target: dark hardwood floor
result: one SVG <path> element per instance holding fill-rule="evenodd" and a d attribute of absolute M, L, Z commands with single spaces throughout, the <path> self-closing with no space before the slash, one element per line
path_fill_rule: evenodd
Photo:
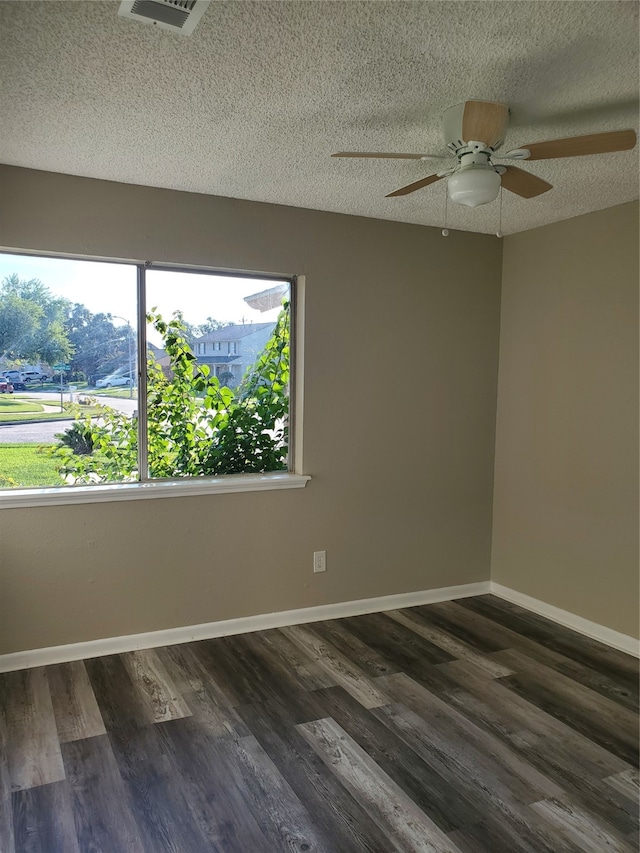
<path fill-rule="evenodd" d="M 318 853 L 519 853 L 638 851 L 638 661 L 499 599 L 482 597 L 124 654 L 0 675 L 0 851 L 7 853 L 259 853 L 303 851 Z"/>

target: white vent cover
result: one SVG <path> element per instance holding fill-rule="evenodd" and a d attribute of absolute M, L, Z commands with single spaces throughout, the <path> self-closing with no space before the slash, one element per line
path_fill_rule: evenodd
<path fill-rule="evenodd" d="M 159 28 L 188 35 L 192 34 L 193 30 L 208 6 L 210 0 L 122 0 L 118 12 L 119 16 L 143 23 L 154 25 Z"/>

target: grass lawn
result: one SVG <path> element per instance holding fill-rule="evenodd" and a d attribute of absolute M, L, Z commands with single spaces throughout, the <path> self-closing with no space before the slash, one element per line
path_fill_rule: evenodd
<path fill-rule="evenodd" d="M 44 405 L 42 401 L 32 400 L 28 398 L 3 395 L 0 398 L 0 423 L 9 423 L 19 421 L 34 421 L 68 419 L 77 415 L 68 411 L 60 412 L 59 406 L 54 399 Z M 90 414 L 97 414 L 99 410 L 95 407 L 80 407 L 80 417 Z M 45 410 L 45 405 L 49 410 Z"/>
<path fill-rule="evenodd" d="M 32 390 L 43 391 L 49 391 L 51 390 L 59 392 L 60 388 L 60 383 L 50 382 L 46 382 L 42 385 L 38 382 L 36 383 L 31 383 Z M 65 393 L 68 393 L 69 384 L 73 385 L 78 391 L 85 391 L 88 387 L 88 383 L 85 381 L 79 381 L 77 382 L 65 383 L 63 387 Z"/>
<path fill-rule="evenodd" d="M 0 423 L 29 422 L 48 421 L 78 419 L 77 415 L 67 412 L 44 412 L 38 413 L 30 412 L 22 413 L 4 414 L 0 409 Z M 88 414 L 97 414 L 99 409 L 87 408 L 82 410 L 80 416 L 81 418 Z"/>
<path fill-rule="evenodd" d="M 30 444 L 1 444 L 0 449 L 0 488 L 17 487 L 32 487 L 52 485 L 62 485 L 62 481 L 55 468 L 60 461 L 49 456 L 41 446 Z M 10 477 L 16 484 L 5 482 Z"/>
<path fill-rule="evenodd" d="M 43 412 L 43 406 L 37 401 L 26 399 L 22 397 L 18 397 L 3 395 L 0 399 L 0 414 L 8 414 L 28 412 Z"/>

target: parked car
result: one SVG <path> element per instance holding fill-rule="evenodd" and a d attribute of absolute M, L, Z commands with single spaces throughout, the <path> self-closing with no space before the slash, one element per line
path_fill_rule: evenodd
<path fill-rule="evenodd" d="M 13 384 L 17 381 L 22 381 L 21 376 L 21 371 L 12 369 L 4 372 L 4 374 Z"/>
<path fill-rule="evenodd" d="M 19 380 L 11 380 L 14 390 L 15 391 L 26 391 L 27 389 L 27 385 L 23 382 Z"/>
<path fill-rule="evenodd" d="M 0 376 L 0 393 L 10 393 L 10 394 L 14 392 L 14 387 L 13 385 L 6 376 Z"/>
<path fill-rule="evenodd" d="M 38 371 L 24 371 L 21 375 L 21 380 L 26 383 L 37 381 L 42 383 L 49 379 L 47 375 Z"/>
<path fill-rule="evenodd" d="M 111 375 L 96 381 L 96 388 L 105 388 L 123 386 L 129 386 L 133 383 L 130 377 L 119 375 Z"/>

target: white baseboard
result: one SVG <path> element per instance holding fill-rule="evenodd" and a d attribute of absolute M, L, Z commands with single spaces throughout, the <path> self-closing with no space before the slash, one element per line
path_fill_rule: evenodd
<path fill-rule="evenodd" d="M 5 672 L 151 648 L 293 625 L 415 606 L 486 594 L 490 592 L 490 582 L 486 581 L 442 588 L 350 601 L 207 623 L 52 647 L 18 652 L 0 656 L 0 672 Z"/>
<path fill-rule="evenodd" d="M 628 635 L 624 634 L 532 597 L 491 581 L 489 590 L 492 594 L 518 605 L 607 645 L 640 658 L 640 641 Z"/>

